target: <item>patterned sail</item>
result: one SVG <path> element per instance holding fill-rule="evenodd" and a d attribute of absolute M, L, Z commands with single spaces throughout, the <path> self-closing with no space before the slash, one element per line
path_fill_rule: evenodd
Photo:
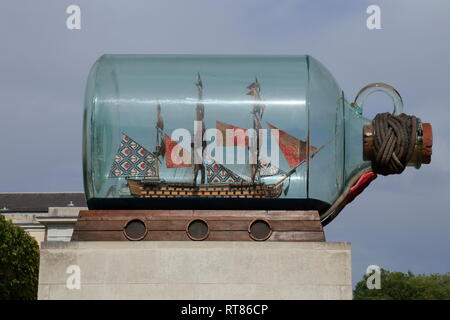
<path fill-rule="evenodd" d="M 237 159 L 237 155 L 245 155 L 249 146 L 249 139 L 247 129 L 230 124 L 217 120 L 216 121 L 216 129 L 222 134 L 222 139 L 212 142 L 217 147 L 222 149 L 224 160 L 231 155 L 232 159 L 233 159 L 231 163 L 227 163 L 219 164 L 215 161 L 213 167 L 211 164 L 212 160 L 205 157 L 205 165 L 207 169 L 208 183 L 220 183 L 225 182 L 229 177 L 231 183 L 246 181 L 250 179 L 251 166 L 233 163 Z M 232 139 L 227 139 L 226 130 L 230 130 L 233 134 Z"/>
<path fill-rule="evenodd" d="M 154 154 L 153 154 L 136 142 L 127 135 L 123 134 L 121 142 L 112 164 L 109 175 L 111 177 L 159 177 L 159 171 L 157 159 Z"/>
<path fill-rule="evenodd" d="M 232 171 L 226 168 L 222 165 L 221 165 L 214 162 L 210 163 L 206 163 L 206 169 L 207 183 L 211 184 L 218 183 L 239 183 L 243 181 L 243 179 Z"/>
<path fill-rule="evenodd" d="M 270 160 L 260 158 L 260 160 L 258 164 L 259 173 L 261 177 L 265 177 L 279 175 L 286 175 L 286 172 L 285 172 L 278 167 L 271 163 Z"/>

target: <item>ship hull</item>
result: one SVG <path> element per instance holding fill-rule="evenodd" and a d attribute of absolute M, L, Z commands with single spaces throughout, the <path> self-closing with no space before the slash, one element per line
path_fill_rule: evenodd
<path fill-rule="evenodd" d="M 128 180 L 128 185 L 130 192 L 134 197 L 141 198 L 220 198 L 237 199 L 235 198 L 247 199 L 278 198 L 281 194 L 282 190 L 281 186 L 258 184 L 241 184 L 235 185 L 227 184 L 205 185 L 197 185 L 197 186 L 179 183 L 175 184 L 148 182 L 144 180 L 132 180 Z"/>

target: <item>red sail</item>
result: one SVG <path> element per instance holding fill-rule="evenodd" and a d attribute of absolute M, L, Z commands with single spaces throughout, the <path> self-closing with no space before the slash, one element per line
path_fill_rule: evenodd
<path fill-rule="evenodd" d="M 247 129 L 242 128 L 232 125 L 220 121 L 216 121 L 216 129 L 220 131 L 222 134 L 223 140 L 218 140 L 216 144 L 218 146 L 233 146 L 244 147 L 249 146 L 248 136 L 247 131 Z M 226 129 L 233 130 L 234 135 L 233 139 L 231 143 L 227 143 L 226 138 Z"/>
<path fill-rule="evenodd" d="M 191 167 L 191 156 L 189 151 L 181 147 L 177 142 L 172 140 L 166 133 L 165 135 L 165 142 L 166 148 L 165 152 L 166 166 L 168 168 Z M 174 155 L 172 151 L 175 147 L 177 147 L 178 153 L 176 149 Z"/>
<path fill-rule="evenodd" d="M 279 140 L 278 144 L 290 167 L 292 168 L 296 166 L 301 162 L 305 160 L 307 156 L 306 152 L 308 143 L 302 140 L 300 140 L 279 129 L 272 124 L 268 123 L 268 124 L 271 129 L 275 129 L 279 131 Z M 313 154 L 317 148 L 310 146 L 309 149 L 311 154 Z"/>

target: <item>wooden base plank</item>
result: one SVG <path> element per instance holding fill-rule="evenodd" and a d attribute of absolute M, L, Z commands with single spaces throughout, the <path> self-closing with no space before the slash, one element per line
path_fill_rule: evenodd
<path fill-rule="evenodd" d="M 275 211 L 253 210 L 111 210 L 82 210 L 73 232 L 72 241 L 128 241 L 132 239 L 148 241 L 185 241 L 197 239 L 190 227 L 192 222 L 200 220 L 205 233 L 204 237 L 198 237 L 203 240 L 210 241 L 253 241 L 257 240 L 274 241 L 325 241 L 325 237 L 319 216 L 318 211 Z M 136 221 L 140 227 L 141 236 L 134 238 L 129 233 L 127 226 L 132 221 Z M 254 221 L 259 221 L 259 227 L 254 230 L 253 226 Z M 258 232 L 265 232 L 266 236 L 257 235 L 258 228 L 263 228 Z"/>

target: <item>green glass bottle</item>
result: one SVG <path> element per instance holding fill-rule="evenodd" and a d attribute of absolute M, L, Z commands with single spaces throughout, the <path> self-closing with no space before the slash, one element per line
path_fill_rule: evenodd
<path fill-rule="evenodd" d="M 401 113 L 401 99 L 393 88 L 379 84 L 363 89 L 355 103 L 349 103 L 334 78 L 324 66 L 310 56 L 227 56 L 185 55 L 104 55 L 94 64 L 88 78 L 85 101 L 83 155 L 85 193 L 90 209 L 294 209 L 298 210 L 315 209 L 325 214 L 362 175 L 372 170 L 373 162 L 372 146 L 374 133 L 372 121 L 362 117 L 361 107 L 366 95 L 381 89 L 393 98 L 397 114 Z M 416 149 L 414 156 L 416 166 L 423 162 Z M 417 141 L 422 140 L 421 132 L 417 129 Z"/>

